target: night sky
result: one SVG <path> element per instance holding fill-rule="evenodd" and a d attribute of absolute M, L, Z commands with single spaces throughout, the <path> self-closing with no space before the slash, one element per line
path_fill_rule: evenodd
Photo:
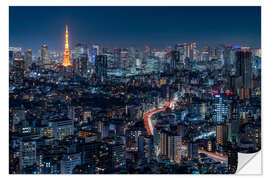
<path fill-rule="evenodd" d="M 209 45 L 211 46 L 219 44 L 247 45 L 255 47 L 260 47 L 261 39 L 261 12 L 260 7 L 59 7 L 17 7 L 9 7 L 9 32 L 10 46 L 21 46 L 23 49 L 30 48 L 37 52 L 43 42 L 47 44 L 50 50 L 54 49 L 59 50 L 64 49 L 64 42 L 65 24 L 69 25 L 71 47 L 80 42 L 89 44 L 98 43 L 107 47 L 127 47 L 134 46 L 140 49 L 144 45 L 161 48 L 180 42 L 197 42 L 199 46 Z"/>

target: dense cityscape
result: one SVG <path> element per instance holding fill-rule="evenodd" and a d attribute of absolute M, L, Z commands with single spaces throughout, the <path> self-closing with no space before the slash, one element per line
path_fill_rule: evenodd
<path fill-rule="evenodd" d="M 39 55 L 34 56 L 32 50 L 22 47 L 9 47 L 9 174 L 16 174 L 230 174 L 235 173 L 237 166 L 237 152 L 250 153 L 259 151 L 261 147 L 261 49 L 248 46 L 243 46 L 224 44 L 200 47 L 200 42 L 181 42 L 162 48 L 157 48 L 146 45 L 141 49 L 134 46 L 109 48 L 101 44 L 87 44 L 78 42 L 74 47 L 70 46 L 69 39 L 72 34 L 72 28 L 67 25 L 63 36 L 65 37 L 64 52 L 59 52 L 44 44 L 40 44 Z"/>

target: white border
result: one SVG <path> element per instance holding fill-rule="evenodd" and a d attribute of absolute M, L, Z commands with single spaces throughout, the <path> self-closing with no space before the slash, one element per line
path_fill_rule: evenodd
<path fill-rule="evenodd" d="M 242 5 L 248 6 L 246 5 L 253 6 L 257 6 L 261 4 L 261 2 L 257 0 L 165 0 L 167 1 L 161 0 L 9 0 L 9 5 L 42 5 L 40 6 L 47 5 L 54 5 L 75 6 L 86 5 L 97 6 L 101 5 L 106 6 L 150 6 L 148 5 L 155 6 L 175 6 L 179 5 L 184 6 L 216 6 L 214 5 L 221 6 L 244 6 Z"/>
<path fill-rule="evenodd" d="M 258 151 L 260 152 L 248 154 L 238 153 L 238 163 L 237 174 L 240 175 L 258 175 L 262 174 L 262 169 L 261 164 L 262 166 L 261 157 L 261 151 Z M 241 162 L 242 160 L 242 164 Z"/>
<path fill-rule="evenodd" d="M 270 87 L 267 76 L 268 76 L 270 65 L 269 47 L 270 39 L 269 41 L 270 28 L 269 24 L 270 10 L 269 0 L 165 0 L 107 0 L 9 0 L 8 2 L 5 0 L 0 1 L 1 14 L 0 19 L 1 17 L 0 49 L 1 53 L 0 66 L 1 79 L 0 80 L 1 86 L 0 101 L 1 99 L 0 108 L 2 117 L 0 121 L 1 123 L 1 140 L 2 147 L 0 148 L 1 152 L 1 158 L 0 171 L 3 178 L 26 179 L 39 178 L 43 179 L 54 178 L 60 178 L 63 176 L 52 175 L 48 176 L 44 175 L 35 176 L 29 175 L 8 175 L 8 137 L 7 139 L 8 131 L 8 78 L 8 32 L 8 6 L 18 5 L 23 6 L 135 6 L 133 5 L 142 6 L 217 6 L 262 6 L 262 41 L 263 53 L 262 68 L 263 66 L 262 75 L 262 115 L 263 119 L 262 120 L 263 127 L 262 132 L 262 139 L 263 143 L 262 145 L 264 152 L 270 152 L 269 150 L 269 143 L 263 140 L 270 136 L 264 130 L 270 129 L 270 120 L 269 115 L 265 112 L 270 105 L 270 104 L 267 105 L 270 94 L 266 93 L 270 91 Z M 76 175 L 68 176 L 63 177 L 68 179 L 83 178 L 87 179 L 92 178 L 97 179 L 95 178 L 125 179 L 149 178 L 162 179 L 168 177 L 163 175 L 159 176 L 139 175 L 107 175 L 103 176 L 99 175 Z M 201 179 L 233 178 L 237 178 L 242 177 L 233 175 L 228 177 L 228 175 L 205 175 L 197 177 Z M 169 175 L 169 178 L 177 179 L 184 178 L 197 178 L 193 175 Z M 266 162 L 265 167 L 269 166 L 269 162 L 270 158 L 268 153 L 263 153 L 264 162 Z M 264 176 L 246 176 L 243 178 L 265 178 L 269 171 L 264 169 Z"/>

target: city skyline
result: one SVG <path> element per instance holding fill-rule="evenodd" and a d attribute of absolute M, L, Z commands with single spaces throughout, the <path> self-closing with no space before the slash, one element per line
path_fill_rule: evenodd
<path fill-rule="evenodd" d="M 200 42 L 201 47 L 208 45 L 211 46 L 230 43 L 236 45 L 243 46 L 251 46 L 256 48 L 260 48 L 261 34 L 260 7 L 163 7 L 10 7 L 10 46 L 19 46 L 25 49 L 29 48 L 36 52 L 42 44 L 47 44 L 51 50 L 63 50 L 65 24 L 69 25 L 72 36 L 70 43 L 71 49 L 76 44 L 81 42 L 90 45 L 96 43 L 101 44 L 109 48 L 134 46 L 142 49 L 145 44 L 157 48 L 164 48 L 167 46 L 172 46 L 176 43 L 195 42 Z M 223 13 L 228 13 L 225 17 Z M 74 15 L 71 17 L 70 12 Z M 128 16 L 124 15 L 128 12 Z M 26 23 L 30 21 L 34 23 Z"/>
<path fill-rule="evenodd" d="M 238 153 L 254 153 L 261 150 L 261 83 L 262 53 L 261 48 L 256 47 L 256 38 L 260 37 L 259 26 L 260 18 L 251 13 L 247 16 L 246 11 L 254 11 L 257 7 L 214 7 L 138 7 L 86 7 L 87 11 L 76 7 L 53 7 L 48 16 L 48 7 L 31 7 L 25 14 L 22 10 L 11 11 L 12 18 L 23 13 L 15 24 L 11 17 L 9 57 L 9 174 L 233 174 L 237 172 L 238 164 Z M 175 41 L 179 31 L 186 39 L 200 37 L 200 40 Z M 84 41 L 90 38 L 89 33 L 101 42 L 94 44 Z M 118 48 L 107 46 L 108 42 L 115 42 Z M 14 46 L 13 40 L 25 44 L 18 47 Z M 185 30 L 181 29 L 185 23 L 190 25 Z M 39 49 L 39 54 L 35 57 L 35 48 Z M 214 48 L 211 42 L 219 42 Z M 88 19 L 91 14 L 95 22 Z M 136 16 L 133 8 L 141 15 Z M 127 45 L 134 40 L 135 45 Z M 75 17 L 68 16 L 71 11 Z M 120 16 L 129 12 L 127 17 Z M 241 16 L 232 17 L 240 12 Z M 197 16 L 201 13 L 209 16 Z M 235 44 L 244 40 L 244 44 Z M 143 49 L 139 47 L 140 43 L 144 45 Z M 229 15 L 223 13 L 225 8 Z M 231 40 L 228 36 L 237 38 Z M 42 43 L 40 39 L 47 39 Z M 190 12 L 194 13 L 189 17 Z"/>

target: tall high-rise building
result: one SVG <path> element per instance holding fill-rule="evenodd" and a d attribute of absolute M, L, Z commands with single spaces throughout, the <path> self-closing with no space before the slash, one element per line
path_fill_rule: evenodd
<path fill-rule="evenodd" d="M 73 56 L 72 55 L 73 59 L 79 58 L 78 57 L 83 54 L 84 54 L 88 55 L 87 48 L 87 46 L 85 44 L 79 43 L 75 45 Z"/>
<path fill-rule="evenodd" d="M 23 50 L 19 47 L 9 47 L 9 63 L 10 67 L 12 67 L 13 61 L 15 56 L 21 56 L 21 51 Z"/>
<path fill-rule="evenodd" d="M 184 45 L 180 43 L 178 43 L 177 45 L 176 43 L 175 50 L 179 52 L 179 59 L 180 63 L 183 63 L 184 61 L 185 55 L 184 57 L 185 53 Z"/>
<path fill-rule="evenodd" d="M 105 55 L 98 55 L 95 60 L 95 69 L 98 80 L 99 78 L 102 81 L 104 81 L 105 77 L 106 79 L 107 73 L 107 56 Z"/>
<path fill-rule="evenodd" d="M 40 53 L 41 53 L 40 56 L 40 64 L 43 65 L 47 64 L 49 58 L 48 51 L 48 46 L 44 44 L 44 45 L 41 46 Z"/>
<path fill-rule="evenodd" d="M 181 159 L 181 150 L 182 140 L 182 136 L 169 136 L 168 139 L 168 156 L 171 161 L 175 162 L 180 163 Z"/>
<path fill-rule="evenodd" d="M 216 126 L 216 141 L 217 145 L 224 146 L 226 144 L 228 135 L 227 134 L 227 126 L 224 124 L 220 124 Z"/>
<path fill-rule="evenodd" d="M 191 57 L 189 55 L 189 48 L 188 43 L 184 43 L 184 59 L 187 58 Z"/>
<path fill-rule="evenodd" d="M 113 52 L 114 60 L 116 61 L 120 61 L 120 59 L 121 49 L 119 48 L 114 48 Z"/>
<path fill-rule="evenodd" d="M 149 59 L 147 58 L 151 57 L 151 47 L 147 46 L 145 46 L 144 49 L 144 59 Z"/>
<path fill-rule="evenodd" d="M 24 59 L 25 63 L 24 62 L 25 69 L 27 69 L 31 66 L 32 62 L 32 50 L 31 49 L 27 49 L 25 53 Z"/>
<path fill-rule="evenodd" d="M 115 48 L 114 47 L 113 52 L 114 66 L 117 67 L 121 66 L 120 65 L 120 63 L 121 49 L 119 48 Z"/>
<path fill-rule="evenodd" d="M 219 59 L 221 56 L 221 47 L 217 46 L 216 48 L 215 46 L 214 53 L 215 58 Z"/>
<path fill-rule="evenodd" d="M 244 49 L 240 51 L 236 51 L 235 55 L 236 61 L 236 78 L 237 76 L 236 83 L 236 89 L 240 90 L 240 95 L 241 99 L 249 99 L 250 97 L 250 91 L 252 79 L 252 57 L 253 59 L 252 52 L 249 50 Z"/>
<path fill-rule="evenodd" d="M 92 44 L 91 57 L 91 62 L 94 63 L 95 63 L 96 57 L 101 54 L 99 53 L 100 49 L 98 44 L 94 44 L 93 46 Z"/>
<path fill-rule="evenodd" d="M 120 67 L 124 69 L 127 69 L 129 64 L 128 61 L 129 63 L 129 52 L 128 48 L 123 48 L 120 53 Z"/>
<path fill-rule="evenodd" d="M 213 104 L 214 110 L 213 119 L 216 124 L 218 124 L 223 123 L 226 119 L 227 121 L 228 113 L 228 103 L 226 101 L 225 97 L 221 94 L 217 94 L 213 96 L 214 100 L 213 98 Z"/>
<path fill-rule="evenodd" d="M 87 54 L 83 54 L 81 55 L 80 55 L 78 59 L 79 63 L 79 71 L 81 76 L 85 76 L 87 72 L 87 66 L 88 58 Z"/>
<path fill-rule="evenodd" d="M 129 51 L 129 57 L 133 59 L 135 59 L 136 52 L 136 48 L 133 46 L 131 47 L 130 47 L 128 51 Z"/>
<path fill-rule="evenodd" d="M 168 158 L 168 133 L 166 132 L 161 132 L 160 135 L 160 141 L 159 145 L 160 153 L 161 157 Z"/>
<path fill-rule="evenodd" d="M 236 71 L 237 69 L 236 75 L 239 77 L 241 77 L 242 85 L 241 83 L 242 88 L 251 88 L 252 72 L 252 52 L 247 50 L 240 50 L 242 51 L 238 51 L 235 53 L 236 57 Z"/>
<path fill-rule="evenodd" d="M 191 159 L 196 159 L 198 156 L 198 149 L 199 147 L 197 143 L 193 142 L 189 142 L 188 145 L 187 149 L 188 155 L 188 159 L 193 160 Z"/>
<path fill-rule="evenodd" d="M 20 56 L 16 56 L 15 58 L 14 56 L 13 65 L 13 70 L 15 73 L 15 77 L 16 75 L 17 79 L 19 79 L 23 78 L 24 74 L 24 59 Z"/>
<path fill-rule="evenodd" d="M 87 74 L 88 60 L 88 54 L 80 54 L 78 57 L 73 59 L 73 69 L 75 73 L 81 76 L 85 76 Z"/>
<path fill-rule="evenodd" d="M 179 64 L 180 58 L 179 51 L 171 51 L 171 55 L 170 70 L 171 72 L 175 72 L 174 71 L 177 67 L 178 62 Z"/>
<path fill-rule="evenodd" d="M 69 49 L 69 45 L 68 32 L 68 27 L 66 24 L 65 42 L 65 48 L 64 55 L 64 59 L 62 63 L 63 66 L 66 67 L 70 66 L 72 65 L 70 61 Z"/>
<path fill-rule="evenodd" d="M 231 106 L 231 114 L 232 122 L 231 120 L 232 124 L 232 137 L 230 141 L 235 143 L 238 142 L 239 136 L 240 119 L 240 116 L 238 110 L 239 112 L 238 104 L 237 102 L 233 102 Z"/>
<path fill-rule="evenodd" d="M 232 45 L 225 45 L 223 53 L 224 62 L 224 66 L 226 71 L 230 71 L 231 70 L 232 58 Z"/>
<path fill-rule="evenodd" d="M 196 49 L 196 43 L 191 43 L 189 47 L 189 57 L 192 62 L 194 60 L 194 56 Z"/>

